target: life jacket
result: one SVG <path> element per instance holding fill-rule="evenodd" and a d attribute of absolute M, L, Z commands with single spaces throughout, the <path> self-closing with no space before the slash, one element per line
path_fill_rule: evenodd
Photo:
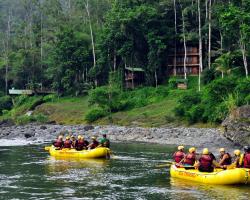
<path fill-rule="evenodd" d="M 72 143 L 73 142 L 69 140 L 65 140 L 64 144 L 64 148 L 71 148 Z"/>
<path fill-rule="evenodd" d="M 243 167 L 246 168 L 250 168 L 250 153 L 248 152 L 249 153 L 245 153 L 244 156 Z"/>
<path fill-rule="evenodd" d="M 173 156 L 173 160 L 177 163 L 178 163 L 185 157 L 185 153 L 180 151 L 176 151 L 178 152 L 175 152 Z"/>
<path fill-rule="evenodd" d="M 194 165 L 196 158 L 196 157 L 195 153 L 188 153 L 187 156 L 186 156 L 183 164 Z"/>
<path fill-rule="evenodd" d="M 230 165 L 232 163 L 232 159 L 230 154 L 229 153 L 225 153 L 228 155 L 228 158 L 224 160 L 224 162 L 220 164 L 223 165 Z M 224 155 L 226 154 L 220 156 L 220 160 L 222 160 Z"/>
<path fill-rule="evenodd" d="M 95 149 L 99 144 L 99 142 L 97 141 L 93 141 L 91 144 L 90 149 Z"/>
<path fill-rule="evenodd" d="M 76 145 L 76 149 L 79 150 L 83 150 L 84 147 L 86 147 L 86 142 L 83 140 L 77 140 Z"/>
<path fill-rule="evenodd" d="M 53 144 L 55 147 L 60 148 L 62 147 L 64 143 L 63 142 L 62 140 L 57 139 Z"/>
<path fill-rule="evenodd" d="M 202 155 L 199 160 L 200 164 L 200 167 L 204 170 L 210 171 L 211 169 L 212 167 L 213 169 L 213 158 L 209 155 Z"/>

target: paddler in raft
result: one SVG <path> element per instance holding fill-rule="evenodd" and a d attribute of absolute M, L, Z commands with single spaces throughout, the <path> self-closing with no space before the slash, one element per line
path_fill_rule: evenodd
<path fill-rule="evenodd" d="M 186 155 L 181 163 L 182 163 L 184 167 L 187 166 L 194 166 L 194 165 L 196 161 L 196 149 L 195 147 L 191 147 L 190 149 L 189 147 L 189 153 L 187 154 Z"/>
<path fill-rule="evenodd" d="M 71 135 L 72 147 L 73 148 L 75 148 L 76 142 L 77 141 L 74 135 Z"/>
<path fill-rule="evenodd" d="M 217 163 L 214 157 L 214 156 L 211 155 L 208 149 L 209 148 L 205 148 L 204 147 L 203 152 L 200 158 L 198 163 L 194 166 L 199 168 L 197 169 L 201 172 L 213 172 L 215 167 L 222 168 L 219 164 L 220 163 Z"/>
<path fill-rule="evenodd" d="M 55 149 L 62 149 L 64 145 L 63 138 L 62 134 L 61 136 L 60 134 L 54 143 L 53 141 L 53 145 L 57 148 Z"/>
<path fill-rule="evenodd" d="M 96 137 L 91 137 L 92 141 L 87 147 L 89 150 L 97 148 L 99 146 L 99 142 L 98 142 Z"/>
<path fill-rule="evenodd" d="M 226 169 L 227 167 L 228 166 L 232 164 L 232 159 L 231 155 L 227 152 L 226 152 L 224 148 L 220 148 L 219 151 L 220 152 L 219 165 L 224 166 L 222 167 Z"/>
<path fill-rule="evenodd" d="M 184 146 L 178 146 L 178 151 L 177 151 L 173 154 L 173 158 L 174 162 L 178 165 L 179 164 L 181 164 L 181 160 L 182 162 L 185 156 L 184 150 Z"/>
<path fill-rule="evenodd" d="M 249 168 L 250 170 L 250 147 L 249 146 L 245 146 L 244 148 L 245 154 L 244 152 L 243 163 L 243 167 L 245 168 Z"/>
<path fill-rule="evenodd" d="M 63 148 L 69 148 L 69 149 L 73 147 L 72 145 L 72 141 L 70 140 L 70 136 L 66 136 L 64 143 Z"/>
<path fill-rule="evenodd" d="M 237 150 L 234 150 L 234 155 L 232 164 L 227 166 L 227 169 L 241 168 L 242 167 L 243 159 L 244 156 L 239 149 L 235 149 Z"/>
<path fill-rule="evenodd" d="M 87 140 L 86 141 L 82 135 L 78 135 L 78 141 L 77 139 L 75 147 L 77 151 L 86 150 L 88 145 L 89 145 L 89 142 Z"/>
<path fill-rule="evenodd" d="M 102 135 L 103 137 L 100 141 L 100 145 L 99 143 L 98 147 L 103 147 L 110 148 L 110 142 L 108 138 L 107 140 L 107 135 L 105 133 Z"/>

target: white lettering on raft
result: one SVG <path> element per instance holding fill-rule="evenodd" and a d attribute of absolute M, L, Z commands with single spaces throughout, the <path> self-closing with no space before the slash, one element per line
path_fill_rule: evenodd
<path fill-rule="evenodd" d="M 193 177 L 194 178 L 198 176 L 198 175 L 194 173 L 184 172 L 179 172 L 179 175 L 184 176 Z"/>

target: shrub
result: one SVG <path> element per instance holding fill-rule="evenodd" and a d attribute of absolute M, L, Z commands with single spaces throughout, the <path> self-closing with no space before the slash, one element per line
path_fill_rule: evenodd
<path fill-rule="evenodd" d="M 14 108 L 12 109 L 12 113 L 13 117 L 22 115 L 28 111 L 30 110 L 34 110 L 36 107 L 44 102 L 42 96 L 30 96 L 32 97 L 22 95 L 22 96 L 17 97 L 15 100 Z"/>
<path fill-rule="evenodd" d="M 213 112 L 211 112 L 209 117 L 208 118 L 209 121 L 212 122 L 217 123 L 221 123 L 226 117 L 228 113 L 228 108 L 226 104 L 227 103 L 222 103 L 213 108 Z"/>
<path fill-rule="evenodd" d="M 14 105 L 15 103 L 15 107 L 16 107 L 20 106 L 26 102 L 29 97 L 26 95 L 23 95 L 16 97 L 14 103 L 15 101 Z"/>
<path fill-rule="evenodd" d="M 248 103 L 247 98 L 247 97 L 250 93 L 250 79 L 242 79 L 244 80 L 239 80 L 235 89 L 235 92 L 239 94 L 239 105 L 243 105 Z"/>
<path fill-rule="evenodd" d="M 4 97 L 0 97 L 0 114 L 2 114 L 2 111 L 5 110 L 10 110 L 12 107 L 13 106 L 11 97 L 9 96 L 2 96 Z"/>
<path fill-rule="evenodd" d="M 168 87 L 160 86 L 156 88 L 156 95 L 164 97 L 167 97 L 169 93 L 169 90 L 166 88 Z"/>
<path fill-rule="evenodd" d="M 43 97 L 43 99 L 44 102 L 53 102 L 57 100 L 58 98 L 59 97 L 55 94 L 50 94 Z"/>
<path fill-rule="evenodd" d="M 19 125 L 24 125 L 35 121 L 33 117 L 34 116 L 21 115 L 23 116 L 18 116 L 15 120 L 16 124 Z"/>
<path fill-rule="evenodd" d="M 202 115 L 204 111 L 204 110 L 200 104 L 198 105 L 193 105 L 187 112 L 185 118 L 186 116 L 187 121 L 191 124 L 201 121 L 202 121 Z"/>
<path fill-rule="evenodd" d="M 95 108 L 91 110 L 86 114 L 87 115 L 85 117 L 86 121 L 90 123 L 95 121 L 103 117 L 107 116 L 108 113 L 104 110 L 100 108 Z"/>
<path fill-rule="evenodd" d="M 216 72 L 214 68 L 208 69 L 210 68 L 205 68 L 202 74 L 202 80 L 203 84 L 206 84 L 204 85 L 211 83 L 216 77 Z"/>
<path fill-rule="evenodd" d="M 175 77 L 171 77 L 168 82 L 168 87 L 171 89 L 176 89 L 177 87 L 177 78 Z"/>
<path fill-rule="evenodd" d="M 213 103 L 218 103 L 223 101 L 228 95 L 228 94 L 233 93 L 237 84 L 237 80 L 233 77 L 227 77 L 223 79 L 218 79 L 212 82 L 208 85 L 207 86 L 205 90 L 206 92 L 206 96 L 203 98 L 206 98 Z"/>
<path fill-rule="evenodd" d="M 48 117 L 42 114 L 37 114 L 39 115 L 33 115 L 27 116 L 29 115 L 23 115 L 16 117 L 15 121 L 17 125 L 23 125 L 34 122 L 44 123 L 48 122 Z"/>
<path fill-rule="evenodd" d="M 245 104 L 250 104 L 250 94 L 243 100 L 247 103 Z"/>
<path fill-rule="evenodd" d="M 35 121 L 40 123 L 44 123 L 48 122 L 48 117 L 46 115 L 40 114 L 35 115 L 33 116 L 34 120 Z"/>
<path fill-rule="evenodd" d="M 185 119 L 190 123 L 194 123 L 200 120 L 202 116 L 203 112 L 203 109 L 201 105 L 200 105 L 202 97 L 202 94 L 192 90 L 188 92 L 181 97 L 180 98 L 178 102 L 179 104 L 174 110 L 176 115 Z"/>

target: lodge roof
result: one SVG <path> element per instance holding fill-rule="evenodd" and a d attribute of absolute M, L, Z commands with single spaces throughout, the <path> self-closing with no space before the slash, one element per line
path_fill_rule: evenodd
<path fill-rule="evenodd" d="M 129 71 L 138 72 L 144 72 L 144 69 L 140 68 L 138 68 L 126 67 L 125 69 Z"/>

